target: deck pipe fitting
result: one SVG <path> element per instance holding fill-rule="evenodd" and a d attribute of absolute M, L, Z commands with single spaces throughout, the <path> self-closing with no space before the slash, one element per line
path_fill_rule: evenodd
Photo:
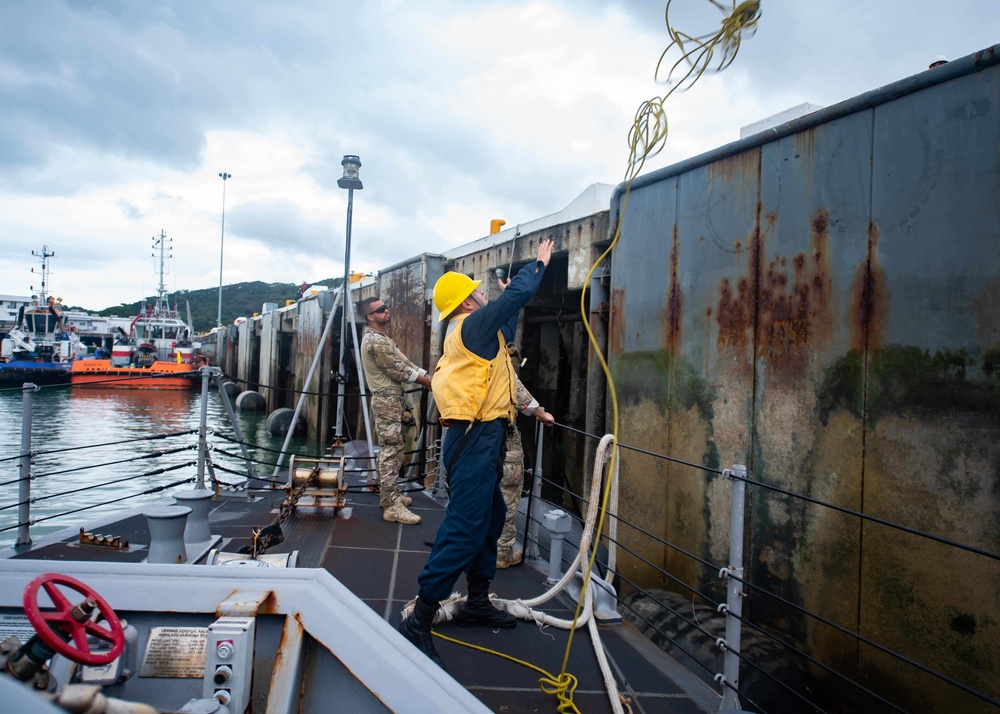
<path fill-rule="evenodd" d="M 572 520 L 562 509 L 557 509 L 543 513 L 543 523 L 551 538 L 551 542 L 549 562 L 548 584 L 553 584 L 561 578 L 562 554 L 565 536 L 572 529 Z"/>
<path fill-rule="evenodd" d="M 543 514 L 543 523 L 551 538 L 548 584 L 553 584 L 561 578 L 562 552 L 566 534 L 570 532 L 572 527 L 572 519 L 560 508 Z M 614 587 L 592 571 L 590 580 L 593 596 L 593 604 L 594 616 L 598 624 L 609 625 L 621 624 L 622 618 L 617 609 L 617 594 Z M 578 599 L 583 586 L 583 574 L 578 572 L 566 585 L 565 592 L 574 599 Z"/>
<path fill-rule="evenodd" d="M 214 492 L 210 489 L 191 489 L 174 492 L 172 496 L 179 506 L 189 507 L 191 512 L 187 519 L 184 535 L 184 541 L 189 554 L 206 550 L 212 539 L 208 517 Z"/>
<path fill-rule="evenodd" d="M 143 514 L 147 520 L 150 534 L 149 553 L 145 563 L 163 563 L 178 564 L 187 562 L 187 554 L 184 541 L 184 534 L 188 517 L 192 509 L 186 506 L 160 506 L 147 509 Z"/>
<path fill-rule="evenodd" d="M 616 590 L 613 585 L 601 578 L 597 572 L 591 571 L 590 583 L 593 597 L 593 609 L 595 620 L 599 625 L 619 625 L 622 621 L 622 615 L 617 611 L 618 600 Z M 574 600 L 578 600 L 583 584 L 583 574 L 578 571 L 565 587 L 565 593 Z"/>

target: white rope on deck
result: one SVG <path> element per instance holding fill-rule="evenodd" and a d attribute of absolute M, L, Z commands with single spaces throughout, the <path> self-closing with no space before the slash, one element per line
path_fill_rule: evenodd
<path fill-rule="evenodd" d="M 594 505 L 602 503 L 605 466 L 615 437 L 609 433 L 602 438 L 596 450 L 588 510 L 577 554 L 560 579 L 545 592 L 534 598 L 509 600 L 490 595 L 491 602 L 497 608 L 525 621 L 533 622 L 539 627 L 550 626 L 562 629 L 587 626 L 613 710 L 617 714 L 624 714 L 622 699 L 607 661 L 594 615 L 592 573 L 588 568 L 590 551 L 599 514 L 602 509 Z M 564 590 L 578 571 L 582 575 L 584 584 L 582 591 L 583 601 L 579 616 L 575 621 L 555 617 L 535 608 L 551 600 Z M 617 519 L 619 484 L 619 460 L 616 446 L 615 457 L 612 461 L 607 508 L 607 513 L 612 516 L 608 528 L 608 561 L 603 582 L 611 586 L 616 563 Z M 455 592 L 452 597 L 442 603 L 434 619 L 435 623 L 450 621 L 456 617 L 466 598 Z M 412 611 L 415 600 L 404 606 L 402 616 L 404 620 Z"/>

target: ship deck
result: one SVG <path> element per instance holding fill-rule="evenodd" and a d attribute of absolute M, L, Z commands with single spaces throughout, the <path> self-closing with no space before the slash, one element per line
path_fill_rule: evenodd
<path fill-rule="evenodd" d="M 399 623 L 400 609 L 416 595 L 418 575 L 425 562 L 444 513 L 443 505 L 425 492 L 414 493 L 411 509 L 423 517 L 423 522 L 413 527 L 382 521 L 377 494 L 352 490 L 348 495 L 349 510 L 333 518 L 332 511 L 301 507 L 282 525 L 285 541 L 267 552 L 274 553 L 298 551 L 298 567 L 325 569 L 393 627 Z M 693 714 L 719 710 L 719 696 L 628 624 L 600 627 L 603 646 L 620 691 L 634 713 Z M 436 644 L 449 674 L 492 710 L 507 712 L 555 711 L 559 700 L 540 690 L 538 672 L 499 657 L 436 638 Z M 445 623 L 434 629 L 449 637 L 524 660 L 556 676 L 560 673 L 569 632 L 552 627 L 540 628 L 523 620 L 513 629 L 462 628 Z M 144 516 L 135 512 L 100 527 L 103 534 L 120 536 L 133 545 L 126 551 L 115 552 L 78 547 L 74 537 L 41 541 L 19 550 L 15 558 L 139 562 L 145 558 L 149 536 Z M 210 516 L 211 533 L 222 537 L 223 551 L 233 552 L 250 543 L 251 529 L 271 524 L 285 495 L 281 490 L 255 491 L 253 500 L 231 494 L 215 500 Z M 573 699 L 580 712 L 612 712 L 590 636 L 584 627 L 575 633 L 567 670 L 579 680 Z M 531 598 L 546 591 L 547 562 L 533 561 L 499 571 L 490 589 L 502 598 Z M 572 619 L 575 603 L 562 594 L 542 608 L 556 617 Z M 465 582 L 456 585 L 464 593 Z"/>

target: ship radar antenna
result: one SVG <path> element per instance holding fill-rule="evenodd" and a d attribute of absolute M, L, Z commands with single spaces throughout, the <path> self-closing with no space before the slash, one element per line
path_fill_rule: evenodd
<path fill-rule="evenodd" d="M 48 294 L 47 294 L 50 271 L 49 259 L 56 256 L 55 250 L 49 251 L 48 245 L 43 245 L 40 251 L 33 250 L 32 255 L 41 259 L 41 286 L 38 295 L 38 303 L 43 305 L 47 302 Z M 34 285 L 31 285 L 30 288 L 33 293 L 36 289 Z M 30 272 L 36 273 L 35 267 Z"/>
<path fill-rule="evenodd" d="M 172 257 L 172 237 L 166 236 L 165 232 L 162 228 L 160 235 L 152 237 L 152 246 L 154 251 L 151 257 L 158 257 L 156 252 L 158 249 L 159 267 L 159 283 L 157 291 L 157 300 L 155 309 L 158 315 L 166 315 L 169 311 L 169 302 L 167 296 L 167 291 L 164 280 L 165 266 L 165 261 Z"/>

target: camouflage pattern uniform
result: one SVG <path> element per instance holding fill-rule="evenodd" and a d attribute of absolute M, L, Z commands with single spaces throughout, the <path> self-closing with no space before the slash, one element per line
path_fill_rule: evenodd
<path fill-rule="evenodd" d="M 384 508 L 390 507 L 400 494 L 397 479 L 403 462 L 404 442 L 401 418 L 403 407 L 403 398 L 401 393 L 396 395 L 387 390 L 373 394 L 371 401 L 379 447 L 377 463 L 380 485 L 380 505 Z"/>
<path fill-rule="evenodd" d="M 519 430 L 515 424 L 511 424 L 508 428 L 506 444 L 506 455 L 503 467 L 503 474 L 500 486 L 507 509 L 504 527 L 498 542 L 498 551 L 497 564 L 499 568 L 505 568 L 521 561 L 521 549 L 515 546 L 517 534 L 515 523 L 516 512 L 524 485 L 523 447 Z M 516 385 L 516 410 L 528 417 L 532 414 L 539 404 L 518 379 Z"/>
<path fill-rule="evenodd" d="M 366 379 L 373 395 L 371 401 L 379 447 L 377 462 L 380 485 L 380 504 L 384 509 L 391 507 L 400 496 L 397 479 L 403 460 L 405 442 L 402 429 L 402 415 L 404 407 L 403 384 L 415 382 L 416 378 L 426 372 L 415 365 L 401 352 L 387 335 L 366 327 L 362 339 L 361 350 Z M 410 499 L 403 497 L 407 504 Z"/>

